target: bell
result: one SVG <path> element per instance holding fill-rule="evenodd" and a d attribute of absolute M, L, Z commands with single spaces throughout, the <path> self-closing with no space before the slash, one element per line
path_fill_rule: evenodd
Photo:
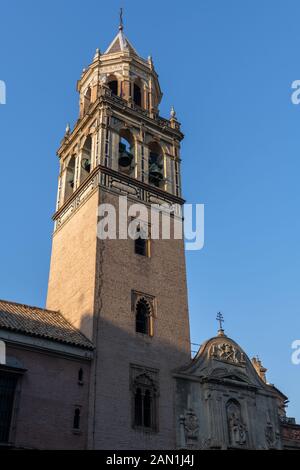
<path fill-rule="evenodd" d="M 91 165 L 89 160 L 88 159 L 84 159 L 82 162 L 82 167 L 85 171 L 89 173 L 91 168 Z"/>
<path fill-rule="evenodd" d="M 119 158 L 119 165 L 124 168 L 130 166 L 131 164 L 133 159 L 133 155 L 127 152 L 125 152 L 121 154 Z"/>
<path fill-rule="evenodd" d="M 161 166 L 156 163 L 152 163 L 149 168 L 149 177 L 150 183 L 154 184 L 158 187 L 160 183 L 163 179 L 163 175 Z"/>
<path fill-rule="evenodd" d="M 126 150 L 126 146 L 122 143 L 120 143 L 119 146 L 119 165 L 124 168 L 129 167 L 131 164 L 133 159 L 133 155 L 129 152 Z"/>

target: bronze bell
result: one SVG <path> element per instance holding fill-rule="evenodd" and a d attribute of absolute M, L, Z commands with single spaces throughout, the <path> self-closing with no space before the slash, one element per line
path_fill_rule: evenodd
<path fill-rule="evenodd" d="M 131 164 L 133 159 L 133 155 L 129 152 L 126 150 L 126 146 L 124 144 L 120 143 L 119 150 L 119 165 L 124 168 L 129 167 Z"/>
<path fill-rule="evenodd" d="M 82 162 L 82 167 L 85 171 L 89 173 L 91 168 L 91 165 L 89 160 L 88 159 L 84 159 Z"/>
<path fill-rule="evenodd" d="M 152 163 L 149 168 L 149 177 L 150 183 L 154 184 L 158 187 L 160 183 L 163 179 L 162 166 L 157 164 L 158 163 Z"/>

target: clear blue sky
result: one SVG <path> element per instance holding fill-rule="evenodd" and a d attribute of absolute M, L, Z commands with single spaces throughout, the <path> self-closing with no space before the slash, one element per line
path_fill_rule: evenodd
<path fill-rule="evenodd" d="M 182 151 L 184 195 L 188 202 L 204 203 L 206 210 L 206 242 L 203 251 L 187 253 L 189 298 L 193 341 L 199 343 L 215 334 L 217 326 L 215 318 L 219 309 L 224 313 L 226 333 L 239 342 L 250 356 L 259 354 L 269 371 L 267 378 L 291 398 L 290 414 L 300 419 L 300 367 L 291 364 L 291 342 L 300 338 L 300 255 L 299 251 L 300 231 L 299 206 L 300 106 L 291 105 L 291 82 L 300 78 L 300 5 L 299 1 L 237 0 L 208 0 L 181 2 L 152 0 L 149 5 L 135 0 L 123 1 L 125 12 L 125 32 L 140 54 L 146 57 L 152 53 L 164 93 L 161 113 L 168 116 L 170 107 L 174 103 L 186 137 Z M 43 306 L 45 301 L 51 244 L 52 220 L 56 197 L 58 166 L 55 153 L 68 121 L 75 123 L 78 110 L 78 98 L 75 86 L 83 68 L 89 64 L 97 47 L 104 51 L 117 32 L 119 1 L 80 0 L 1 0 L 0 56 L 0 79 L 7 83 L 7 106 L 0 106 L 1 201 L 0 298 Z"/>

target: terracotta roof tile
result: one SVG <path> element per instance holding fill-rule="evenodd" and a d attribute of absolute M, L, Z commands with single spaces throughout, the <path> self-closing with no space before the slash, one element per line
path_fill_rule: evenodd
<path fill-rule="evenodd" d="M 47 339 L 83 348 L 93 349 L 93 345 L 81 332 L 74 327 L 58 312 L 48 310 L 36 307 L 0 300 L 0 329 L 15 331 L 28 335 Z"/>

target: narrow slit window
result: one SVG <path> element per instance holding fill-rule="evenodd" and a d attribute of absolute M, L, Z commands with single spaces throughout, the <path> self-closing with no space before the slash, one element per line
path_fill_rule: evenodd
<path fill-rule="evenodd" d="M 80 408 L 75 408 L 74 412 L 73 425 L 73 429 L 76 430 L 80 430 L 81 412 Z"/>

